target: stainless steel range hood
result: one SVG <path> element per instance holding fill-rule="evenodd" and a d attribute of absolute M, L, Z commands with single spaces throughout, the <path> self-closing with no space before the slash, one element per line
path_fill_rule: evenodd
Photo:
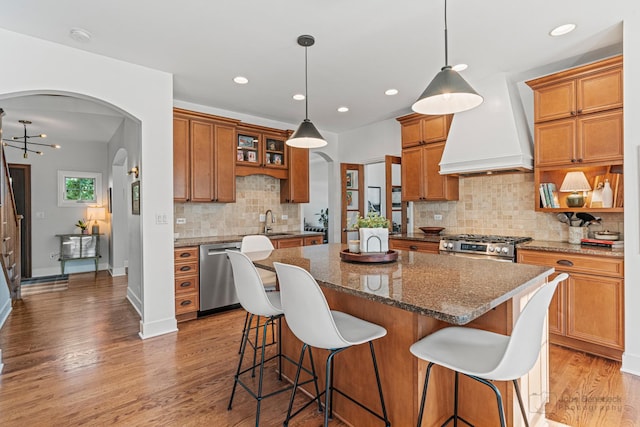
<path fill-rule="evenodd" d="M 532 140 L 520 99 L 511 96 L 511 86 L 505 74 L 501 73 L 474 83 L 474 87 L 484 98 L 483 104 L 471 110 L 455 114 L 440 164 L 440 174 L 453 174 L 462 175 L 498 172 L 529 171 L 533 169 Z"/>

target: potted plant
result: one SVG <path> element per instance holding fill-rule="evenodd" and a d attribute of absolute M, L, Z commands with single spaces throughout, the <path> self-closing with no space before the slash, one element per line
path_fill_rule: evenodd
<path fill-rule="evenodd" d="M 360 252 L 364 253 L 375 252 L 388 252 L 389 249 L 388 244 L 389 220 L 375 212 L 369 212 L 365 218 L 358 215 L 356 225 L 359 230 L 360 242 Z"/>
<path fill-rule="evenodd" d="M 318 220 L 321 225 L 326 229 L 328 228 L 328 223 L 329 219 L 328 214 L 328 208 L 324 209 L 321 209 L 320 212 L 315 214 L 315 215 L 319 215 L 319 219 Z"/>
<path fill-rule="evenodd" d="M 77 221 L 77 222 L 75 225 L 75 227 L 77 227 L 81 229 L 81 234 L 86 234 L 89 232 L 87 231 L 88 225 L 83 218 Z"/>

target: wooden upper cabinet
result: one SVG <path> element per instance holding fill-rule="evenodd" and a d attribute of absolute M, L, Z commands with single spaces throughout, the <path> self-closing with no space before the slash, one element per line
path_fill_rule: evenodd
<path fill-rule="evenodd" d="M 446 140 L 452 120 L 453 115 L 428 115 L 413 114 L 398 118 L 402 126 L 401 131 L 402 148 L 406 148 L 440 141 Z"/>
<path fill-rule="evenodd" d="M 526 82 L 534 91 L 534 122 L 538 123 L 620 108 L 623 106 L 623 89 L 622 56 L 612 58 L 561 72 Z"/>
<path fill-rule="evenodd" d="M 289 160 L 289 168 L 288 179 L 280 181 L 281 189 L 281 203 L 309 203 L 310 196 L 309 189 L 309 149 L 303 148 L 296 148 L 287 146 L 287 152 Z"/>
<path fill-rule="evenodd" d="M 424 188 L 425 184 L 424 167 L 424 152 L 421 146 L 402 149 L 402 156 L 401 179 L 402 184 L 401 188 L 402 198 L 403 201 L 420 201 L 424 200 L 425 194 Z"/>
<path fill-rule="evenodd" d="M 245 176 L 257 174 L 265 174 L 280 179 L 286 179 L 288 176 L 289 159 L 286 143 L 290 132 L 256 125 L 246 124 L 243 123 L 237 130 L 236 174 L 239 176 Z"/>
<path fill-rule="evenodd" d="M 222 124 L 216 124 L 214 129 L 215 135 L 214 176 L 214 184 L 215 188 L 214 195 L 215 201 L 220 202 L 234 202 L 236 197 L 235 164 L 236 153 L 235 136 L 235 127 Z"/>
<path fill-rule="evenodd" d="M 458 178 L 450 175 L 440 175 L 440 163 L 451 124 L 453 115 L 440 115 L 436 116 L 415 114 L 411 114 L 397 119 L 401 124 L 402 151 L 401 170 L 401 181 L 402 201 L 458 200 Z"/>
<path fill-rule="evenodd" d="M 190 162 L 189 123 L 188 117 L 174 116 L 173 123 L 173 177 L 174 183 L 173 187 L 174 201 L 185 202 L 189 200 L 190 192 L 189 193 L 190 183 Z"/>
<path fill-rule="evenodd" d="M 581 116 L 576 119 L 559 120 L 535 125 L 535 140 L 536 166 L 540 167 L 549 166 L 578 166 L 582 164 L 622 162 L 624 153 L 623 140 L 623 113 L 621 109 L 600 113 Z"/>
<path fill-rule="evenodd" d="M 439 174 L 440 169 L 439 165 L 445 145 L 444 141 L 416 147 L 407 148 L 402 151 L 402 167 L 401 171 L 402 179 L 402 201 L 421 201 L 458 200 L 459 196 L 458 191 L 458 178 L 453 176 Z"/>
<path fill-rule="evenodd" d="M 235 135 L 235 120 L 178 109 L 174 109 L 174 200 L 181 202 L 235 202 L 235 160 L 236 156 Z"/>

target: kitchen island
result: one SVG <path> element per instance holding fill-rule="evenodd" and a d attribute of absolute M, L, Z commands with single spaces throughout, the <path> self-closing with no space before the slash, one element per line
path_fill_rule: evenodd
<path fill-rule="evenodd" d="M 426 364 L 411 355 L 408 347 L 415 341 L 437 330 L 452 324 L 479 328 L 510 335 L 515 320 L 531 293 L 544 283 L 553 270 L 545 267 L 467 259 L 458 257 L 399 251 L 398 261 L 387 264 L 362 264 L 342 262 L 339 255 L 344 246 L 338 244 L 275 250 L 266 259 L 253 261 L 262 268 L 273 269 L 273 261 L 297 265 L 309 271 L 321 285 L 330 307 L 384 326 L 388 332 L 387 336 L 375 342 L 387 408 L 393 426 L 415 426 Z M 374 408 L 379 408 L 374 378 L 367 346 L 358 346 L 339 357 L 335 372 L 336 385 Z M 476 425 L 499 425 L 494 394 L 487 387 L 461 376 L 460 391 L 460 415 Z M 453 409 L 453 373 L 437 366 L 432 372 L 432 381 L 423 426 L 441 425 L 451 414 Z M 545 334 L 541 358 L 530 374 L 522 379 L 521 386 L 532 425 L 544 420 L 544 397 L 547 389 L 547 351 Z M 340 397 L 336 397 L 335 412 L 353 425 L 379 425 L 378 421 L 366 412 Z M 505 400 L 505 412 L 509 425 L 521 425 L 521 419 L 510 382 L 496 382 Z M 283 351 L 296 360 L 301 344 L 287 328 L 283 328 Z M 316 362 L 320 379 L 324 376 L 322 363 Z M 284 373 L 290 377 L 294 374 L 291 368 Z"/>

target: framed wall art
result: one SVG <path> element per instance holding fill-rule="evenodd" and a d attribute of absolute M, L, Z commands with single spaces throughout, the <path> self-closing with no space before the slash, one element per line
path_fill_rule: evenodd
<path fill-rule="evenodd" d="M 140 215 L 140 181 L 136 181 L 131 184 L 131 192 L 132 210 L 132 214 L 135 215 Z"/>

